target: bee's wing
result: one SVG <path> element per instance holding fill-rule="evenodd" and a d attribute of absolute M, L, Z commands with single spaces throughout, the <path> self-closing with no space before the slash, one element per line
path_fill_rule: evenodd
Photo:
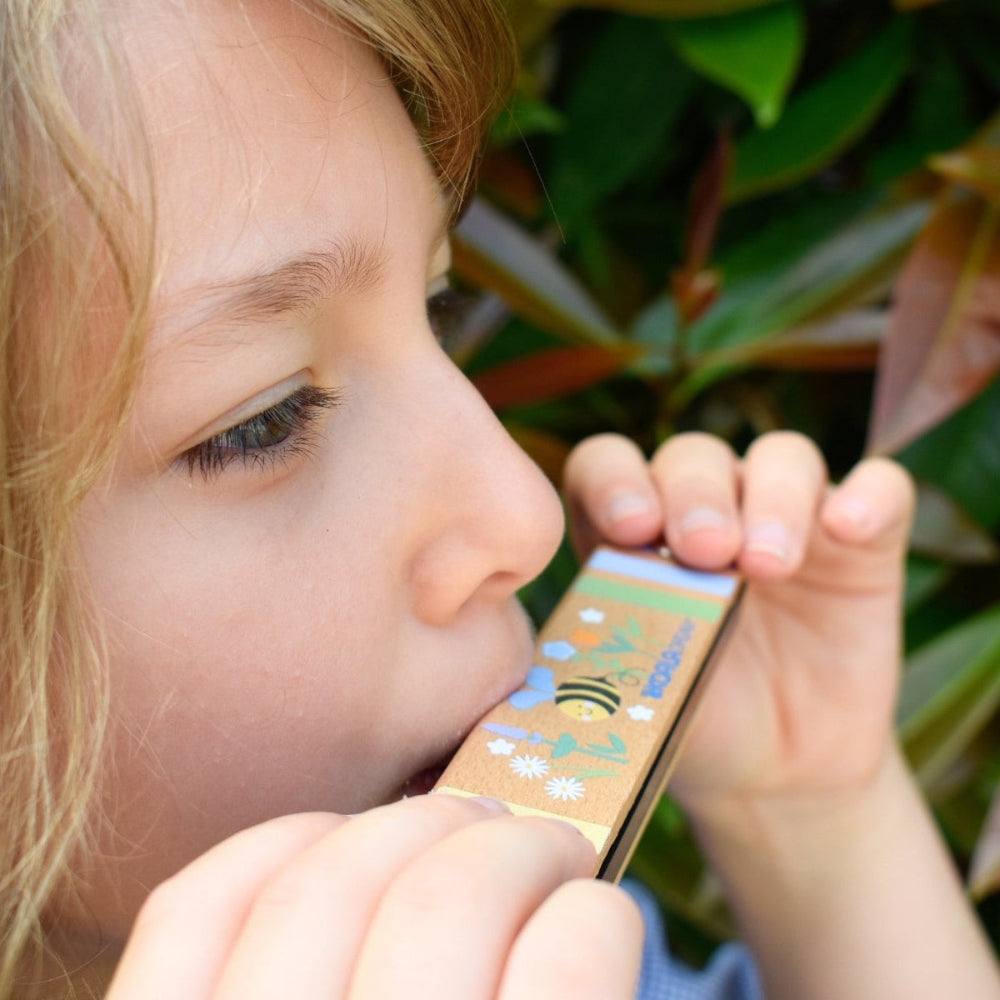
<path fill-rule="evenodd" d="M 511 706 L 520 710 L 528 710 L 541 703 L 552 698 L 555 694 L 554 673 L 550 668 L 536 666 L 531 669 L 527 676 L 524 687 L 513 693 L 508 700 Z"/>

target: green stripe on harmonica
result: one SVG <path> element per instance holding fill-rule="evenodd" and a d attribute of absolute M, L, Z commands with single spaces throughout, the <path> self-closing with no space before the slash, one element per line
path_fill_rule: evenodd
<path fill-rule="evenodd" d="M 674 593 L 622 583 L 614 580 L 585 575 L 574 584 L 574 590 L 591 596 L 607 598 L 653 609 L 666 611 L 710 622 L 716 621 L 722 616 L 723 606 L 716 602 L 688 597 Z"/>

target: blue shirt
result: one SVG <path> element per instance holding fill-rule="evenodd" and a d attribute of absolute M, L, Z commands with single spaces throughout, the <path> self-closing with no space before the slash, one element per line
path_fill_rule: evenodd
<path fill-rule="evenodd" d="M 667 948 L 665 932 L 656 902 L 649 891 L 635 882 L 625 881 L 622 885 L 640 906 L 646 930 L 637 1000 L 765 1000 L 750 953 L 742 945 L 728 944 L 721 947 L 705 970 L 697 972 L 672 959 Z"/>

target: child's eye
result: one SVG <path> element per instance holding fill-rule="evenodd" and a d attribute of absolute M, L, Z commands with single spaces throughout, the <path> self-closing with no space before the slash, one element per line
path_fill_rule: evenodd
<path fill-rule="evenodd" d="M 207 479 L 222 473 L 234 461 L 256 468 L 270 467 L 277 462 L 307 451 L 313 442 L 314 425 L 321 412 L 337 405 L 341 396 L 334 390 L 305 385 L 296 390 L 283 400 L 238 424 L 189 449 L 181 455 L 179 460 L 186 463 L 190 474 L 198 471 Z"/>

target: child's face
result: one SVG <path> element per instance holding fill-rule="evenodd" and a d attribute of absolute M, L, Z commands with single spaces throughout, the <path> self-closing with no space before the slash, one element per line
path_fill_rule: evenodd
<path fill-rule="evenodd" d="M 409 779 L 441 760 L 487 708 L 518 686 L 529 665 L 531 636 L 513 593 L 548 562 L 562 529 L 561 511 L 552 490 L 441 351 L 427 322 L 426 299 L 447 268 L 443 200 L 397 96 L 371 53 L 283 0 L 196 5 L 189 17 L 139 4 L 128 25 L 130 53 L 139 81 L 157 170 L 162 286 L 139 402 L 114 473 L 86 502 L 80 525 L 84 556 L 110 636 L 110 670 L 117 726 L 110 812 L 122 840 L 104 846 L 129 857 L 95 878 L 94 906 L 109 932 L 118 932 L 142 889 L 223 836 L 269 816 L 301 810 L 356 811 L 403 795 Z M 120 913 L 102 902 L 109 880 L 125 892 Z"/>

